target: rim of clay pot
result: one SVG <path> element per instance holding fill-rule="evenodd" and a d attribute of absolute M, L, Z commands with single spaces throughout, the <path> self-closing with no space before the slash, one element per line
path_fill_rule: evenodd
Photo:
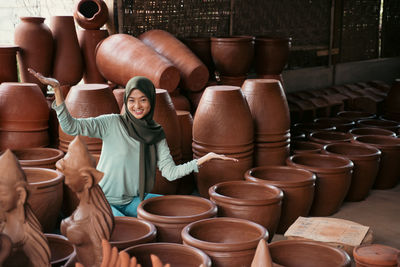
<path fill-rule="evenodd" d="M 59 15 L 55 16 L 51 16 L 51 19 L 62 20 L 73 20 L 74 22 L 74 18 L 73 15 Z"/>
<path fill-rule="evenodd" d="M 395 132 L 391 131 L 391 130 L 374 127 L 365 127 L 361 128 L 354 128 L 350 130 L 349 129 L 349 133 L 354 135 L 354 136 L 373 135 L 394 136 L 393 137 L 397 136 L 396 135 Z"/>
<path fill-rule="evenodd" d="M 307 170 L 289 166 L 259 166 L 261 167 L 256 167 L 249 170 L 245 173 L 245 179 L 251 181 L 259 183 L 264 183 L 271 184 L 278 187 L 286 188 L 291 187 L 291 188 L 296 187 L 313 184 L 316 180 L 315 174 Z"/>
<path fill-rule="evenodd" d="M 101 6 L 97 1 L 89 0 L 81 0 L 77 3 L 77 7 L 76 10 L 78 11 L 77 14 L 79 17 L 84 19 L 88 21 L 92 21 L 92 20 L 96 19 L 96 17 L 101 11 Z M 91 2 L 95 4 L 96 5 L 98 9 L 91 17 L 87 17 L 86 15 L 81 12 L 81 9 L 82 5 L 86 4 L 87 2 Z"/>
<path fill-rule="evenodd" d="M 357 143 L 347 143 L 341 142 L 343 143 L 334 143 L 325 145 L 323 149 L 323 153 L 327 154 L 331 154 L 343 156 L 352 160 L 364 160 L 368 159 L 377 158 L 381 156 L 381 151 L 377 148 L 373 146 L 365 144 Z"/>
<path fill-rule="evenodd" d="M 64 178 L 64 175 L 60 172 L 56 170 L 46 168 L 30 167 L 22 167 L 22 168 L 26 175 L 28 184 L 32 187 L 38 189 L 47 188 L 58 184 L 63 182 Z M 36 177 L 28 176 L 28 173 L 33 174 L 41 174 Z M 30 180 L 29 182 L 28 177 L 32 178 L 31 182 Z M 52 177 L 51 179 L 46 179 L 49 178 Z"/>
<path fill-rule="evenodd" d="M 396 266 L 397 262 L 398 253 L 400 253 L 400 250 L 392 247 L 379 244 L 365 244 L 354 247 L 353 252 L 354 260 L 358 263 L 376 266 Z"/>
<path fill-rule="evenodd" d="M 64 156 L 64 152 L 58 149 L 50 148 L 26 148 L 24 149 L 13 149 L 12 151 L 14 154 L 18 159 L 21 165 L 22 166 L 26 167 L 30 166 L 34 167 L 35 166 L 42 165 L 50 163 L 55 162 L 60 159 Z"/>
<path fill-rule="evenodd" d="M 139 217 L 144 219 L 160 223 L 188 223 L 210 217 L 216 216 L 217 212 L 217 207 L 214 203 L 207 199 L 200 197 L 196 196 L 182 195 L 165 195 L 147 199 L 141 202 L 137 208 Z M 146 210 L 146 205 L 149 205 L 153 202 L 161 201 L 166 202 L 167 201 L 178 201 L 184 204 L 190 202 L 188 201 L 199 203 L 205 207 L 206 211 L 200 213 L 187 215 L 181 215 L 175 216 L 163 215 L 151 213 Z"/>
<path fill-rule="evenodd" d="M 383 149 L 400 149 L 400 139 L 395 137 L 388 136 L 374 135 L 366 135 L 362 136 L 356 136 L 352 142 L 367 144 L 378 147 L 378 148 Z"/>
<path fill-rule="evenodd" d="M 184 42 L 205 42 L 209 43 L 211 41 L 210 37 L 193 37 L 189 36 L 184 38 Z"/>
<path fill-rule="evenodd" d="M 255 41 L 258 42 L 276 43 L 285 43 L 289 42 L 289 46 L 290 46 L 292 41 L 292 37 L 274 36 L 261 35 L 259 36 L 255 36 Z"/>
<path fill-rule="evenodd" d="M 345 157 L 334 155 L 315 154 L 309 153 L 304 154 L 299 154 L 288 157 L 286 160 L 287 165 L 305 169 L 309 170 L 315 173 L 339 173 L 349 171 L 353 168 L 354 165 L 353 162 Z M 321 165 L 321 159 L 324 162 Z"/>
<path fill-rule="evenodd" d="M 62 235 L 48 233 L 44 233 L 44 234 L 48 241 L 50 249 L 51 249 L 50 243 L 51 244 L 52 242 L 50 241 L 53 241 L 53 243 L 60 243 L 65 247 L 69 247 L 71 252 L 69 254 L 66 250 L 62 250 L 63 255 L 64 254 L 68 254 L 64 257 L 59 259 L 55 259 L 50 262 L 52 266 L 59 264 L 66 261 L 75 253 L 75 249 L 74 247 L 66 237 Z M 54 254 L 52 253 L 51 253 L 52 255 Z"/>
<path fill-rule="evenodd" d="M 98 90 L 103 90 L 110 89 L 110 91 L 112 91 L 109 86 L 108 84 L 95 83 L 91 83 L 89 84 L 80 84 L 72 86 L 70 90 L 72 91 L 75 90 L 80 90 L 90 92 L 97 93 Z"/>
<path fill-rule="evenodd" d="M 350 133 L 346 133 L 334 131 L 315 131 L 309 134 L 309 140 L 318 143 L 325 144 L 333 142 L 350 142 L 354 137 Z"/>
<path fill-rule="evenodd" d="M 210 187 L 208 191 L 211 200 L 215 199 L 220 202 L 228 203 L 241 206 L 255 206 L 278 203 L 282 201 L 283 197 L 283 193 L 281 189 L 273 185 L 269 185 L 255 182 L 251 181 L 226 181 L 214 185 Z M 237 190 L 232 190 L 234 194 L 227 195 L 222 193 L 226 188 L 233 188 Z M 256 190 L 263 192 L 266 194 L 256 194 Z M 235 194 L 240 192 L 240 197 Z M 258 195 L 258 198 L 254 197 Z"/>
<path fill-rule="evenodd" d="M 355 123 L 353 120 L 343 117 L 319 117 L 321 118 L 316 118 L 315 117 L 314 122 L 322 124 L 330 125 L 335 126 L 348 126 L 355 125 Z"/>
<path fill-rule="evenodd" d="M 0 54 L 13 54 L 20 50 L 20 47 L 15 45 L 7 45 L 4 44 L 0 45 Z"/>
<path fill-rule="evenodd" d="M 246 36 L 242 35 L 244 36 L 228 36 L 214 37 L 210 37 L 210 39 L 212 43 L 215 42 L 251 42 L 255 39 L 254 38 L 253 36 Z"/>
<path fill-rule="evenodd" d="M 400 124 L 398 122 L 390 120 L 371 119 L 363 119 L 357 121 L 357 125 L 361 125 L 369 127 L 380 127 L 384 128 L 389 127 L 391 128 L 392 127 L 400 128 Z"/>
<path fill-rule="evenodd" d="M 375 114 L 367 112 L 359 111 L 341 111 L 337 113 L 338 118 L 339 117 L 342 117 L 354 120 L 364 119 L 375 118 L 376 116 Z"/>
<path fill-rule="evenodd" d="M 36 16 L 23 16 L 25 17 L 20 17 L 20 20 L 23 21 L 28 21 L 38 23 L 43 23 L 45 19 L 44 17 Z"/>
<path fill-rule="evenodd" d="M 305 131 L 309 133 L 310 132 L 317 131 L 332 131 L 336 130 L 336 127 L 334 126 L 330 126 L 319 124 L 317 124 L 313 122 L 301 122 L 293 125 L 294 130 L 300 132 Z"/>
<path fill-rule="evenodd" d="M 323 147 L 323 145 L 321 144 L 309 141 L 305 141 L 295 140 L 296 141 L 291 141 L 290 146 L 291 149 L 293 154 L 310 153 L 318 153 L 322 151 Z"/>
<path fill-rule="evenodd" d="M 182 237 L 184 244 L 198 248 L 202 250 L 221 251 L 241 251 L 247 249 L 255 249 L 258 244 L 260 239 L 264 239 L 267 240 L 269 235 L 266 228 L 254 222 L 247 220 L 238 218 L 226 217 L 219 217 L 217 218 L 212 218 L 204 219 L 197 221 L 191 223 L 184 227 L 182 231 Z M 222 243 L 212 242 L 201 240 L 191 235 L 193 231 L 194 232 L 198 232 L 200 227 L 208 226 L 212 228 L 214 228 L 213 224 L 222 223 L 229 224 L 239 226 L 237 231 L 243 230 L 244 226 L 250 227 L 258 233 L 258 237 L 246 241 L 242 239 L 242 240 L 236 242 Z M 223 233 L 225 231 L 219 231 Z"/>

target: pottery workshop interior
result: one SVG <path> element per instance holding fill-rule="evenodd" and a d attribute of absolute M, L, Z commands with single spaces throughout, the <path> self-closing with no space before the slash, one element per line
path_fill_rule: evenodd
<path fill-rule="evenodd" d="M 0 0 L 0 267 L 273 267 L 400 267 L 400 0 L 4 0 Z"/>

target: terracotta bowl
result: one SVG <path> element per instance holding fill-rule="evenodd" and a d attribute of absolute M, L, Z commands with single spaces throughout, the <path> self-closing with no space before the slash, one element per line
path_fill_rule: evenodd
<path fill-rule="evenodd" d="M 367 267 L 371 266 L 394 267 L 398 266 L 398 255 L 400 255 L 400 250 L 395 248 L 379 244 L 369 244 L 367 245 L 361 245 L 354 248 L 353 253 L 355 262 L 357 267 Z"/>
<path fill-rule="evenodd" d="M 313 153 L 320 153 L 323 148 L 323 145 L 314 142 L 306 141 L 292 141 L 290 144 L 291 154 Z"/>
<path fill-rule="evenodd" d="M 309 137 L 309 140 L 316 143 L 325 144 L 341 142 L 349 142 L 353 139 L 353 135 L 346 133 L 334 131 L 315 131 L 317 132 L 312 132 Z"/>
<path fill-rule="evenodd" d="M 373 119 L 366 119 L 362 120 L 358 120 L 356 124 L 358 128 L 359 127 L 374 127 L 378 128 L 385 129 L 392 131 L 396 133 L 399 133 L 400 127 L 400 123 L 396 121 L 387 120 Z"/>
<path fill-rule="evenodd" d="M 113 232 L 109 241 L 112 246 L 116 247 L 120 250 L 133 246 L 145 243 L 150 243 L 155 242 L 157 233 L 155 226 L 151 223 L 144 220 L 139 219 L 131 217 L 114 217 L 114 222 L 115 224 Z"/>
<path fill-rule="evenodd" d="M 336 130 L 336 127 L 334 126 L 329 126 L 312 122 L 305 122 L 303 123 L 298 123 L 294 124 L 293 129 L 293 131 L 302 133 L 306 134 L 306 136 L 310 134 L 311 132 L 320 131 L 332 131 Z"/>
<path fill-rule="evenodd" d="M 50 262 L 52 267 L 59 267 L 64 266 L 64 265 L 70 258 L 74 256 L 75 252 L 75 250 L 73 246 L 66 237 L 62 236 L 63 235 L 52 234 L 46 233 L 45 235 L 49 244 L 49 245 L 51 256 Z"/>
<path fill-rule="evenodd" d="M 318 124 L 337 127 L 336 128 L 336 130 L 342 132 L 346 132 L 354 127 L 355 123 L 354 121 L 349 119 L 338 117 L 320 117 L 322 118 L 318 118 L 314 119 L 314 122 Z"/>
<path fill-rule="evenodd" d="M 373 127 L 366 127 L 364 128 L 354 128 L 350 130 L 349 129 L 349 133 L 353 135 L 354 137 L 366 135 L 377 135 L 390 136 L 395 137 L 396 135 L 396 133 L 390 130 Z"/>
<path fill-rule="evenodd" d="M 372 119 L 376 117 L 376 115 L 372 113 L 360 111 L 342 111 L 337 113 L 337 117 L 349 119 L 355 121 L 362 119 Z"/>
<path fill-rule="evenodd" d="M 64 152 L 60 150 L 52 148 L 27 148 L 25 149 L 16 149 L 12 151 L 18 159 L 22 167 L 36 167 L 43 168 L 56 169 L 55 163 L 64 156 Z"/>

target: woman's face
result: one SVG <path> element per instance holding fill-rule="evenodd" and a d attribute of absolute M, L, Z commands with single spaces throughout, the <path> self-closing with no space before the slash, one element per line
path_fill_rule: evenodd
<path fill-rule="evenodd" d="M 147 115 L 150 112 L 151 108 L 150 102 L 146 95 L 138 89 L 134 89 L 130 94 L 128 97 L 127 102 L 127 107 L 129 112 L 137 119 L 141 119 Z"/>

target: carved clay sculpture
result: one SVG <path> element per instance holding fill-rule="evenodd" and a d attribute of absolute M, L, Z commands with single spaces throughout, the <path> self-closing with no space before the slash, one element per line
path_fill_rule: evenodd
<path fill-rule="evenodd" d="M 10 238 L 13 248 L 11 255 L 3 262 L 3 266 L 26 266 L 39 267 L 50 266 L 50 250 L 45 236 L 41 231 L 41 225 L 34 215 L 30 207 L 27 203 L 28 191 L 28 184 L 24 173 L 17 159 L 8 148 L 0 158 L 0 233 L 6 235 Z"/>
<path fill-rule="evenodd" d="M 87 148 L 78 135 L 70 144 L 67 153 L 64 158 L 60 160 L 56 163 L 57 169 L 64 173 L 65 179 L 65 183 L 77 196 L 80 202 L 76 209 L 71 216 L 62 221 L 60 229 L 62 234 L 67 237 L 74 246 L 77 254 L 77 260 L 87 267 L 97 267 L 101 265 L 102 259 L 102 255 L 101 240 L 110 238 L 114 225 L 113 216 L 109 205 L 98 183 L 103 178 L 103 173 L 95 169 L 95 161 L 89 153 Z"/>
<path fill-rule="evenodd" d="M 261 239 L 258 245 L 252 262 L 251 267 L 272 267 L 273 265 L 270 253 L 265 240 L 263 239 Z"/>

